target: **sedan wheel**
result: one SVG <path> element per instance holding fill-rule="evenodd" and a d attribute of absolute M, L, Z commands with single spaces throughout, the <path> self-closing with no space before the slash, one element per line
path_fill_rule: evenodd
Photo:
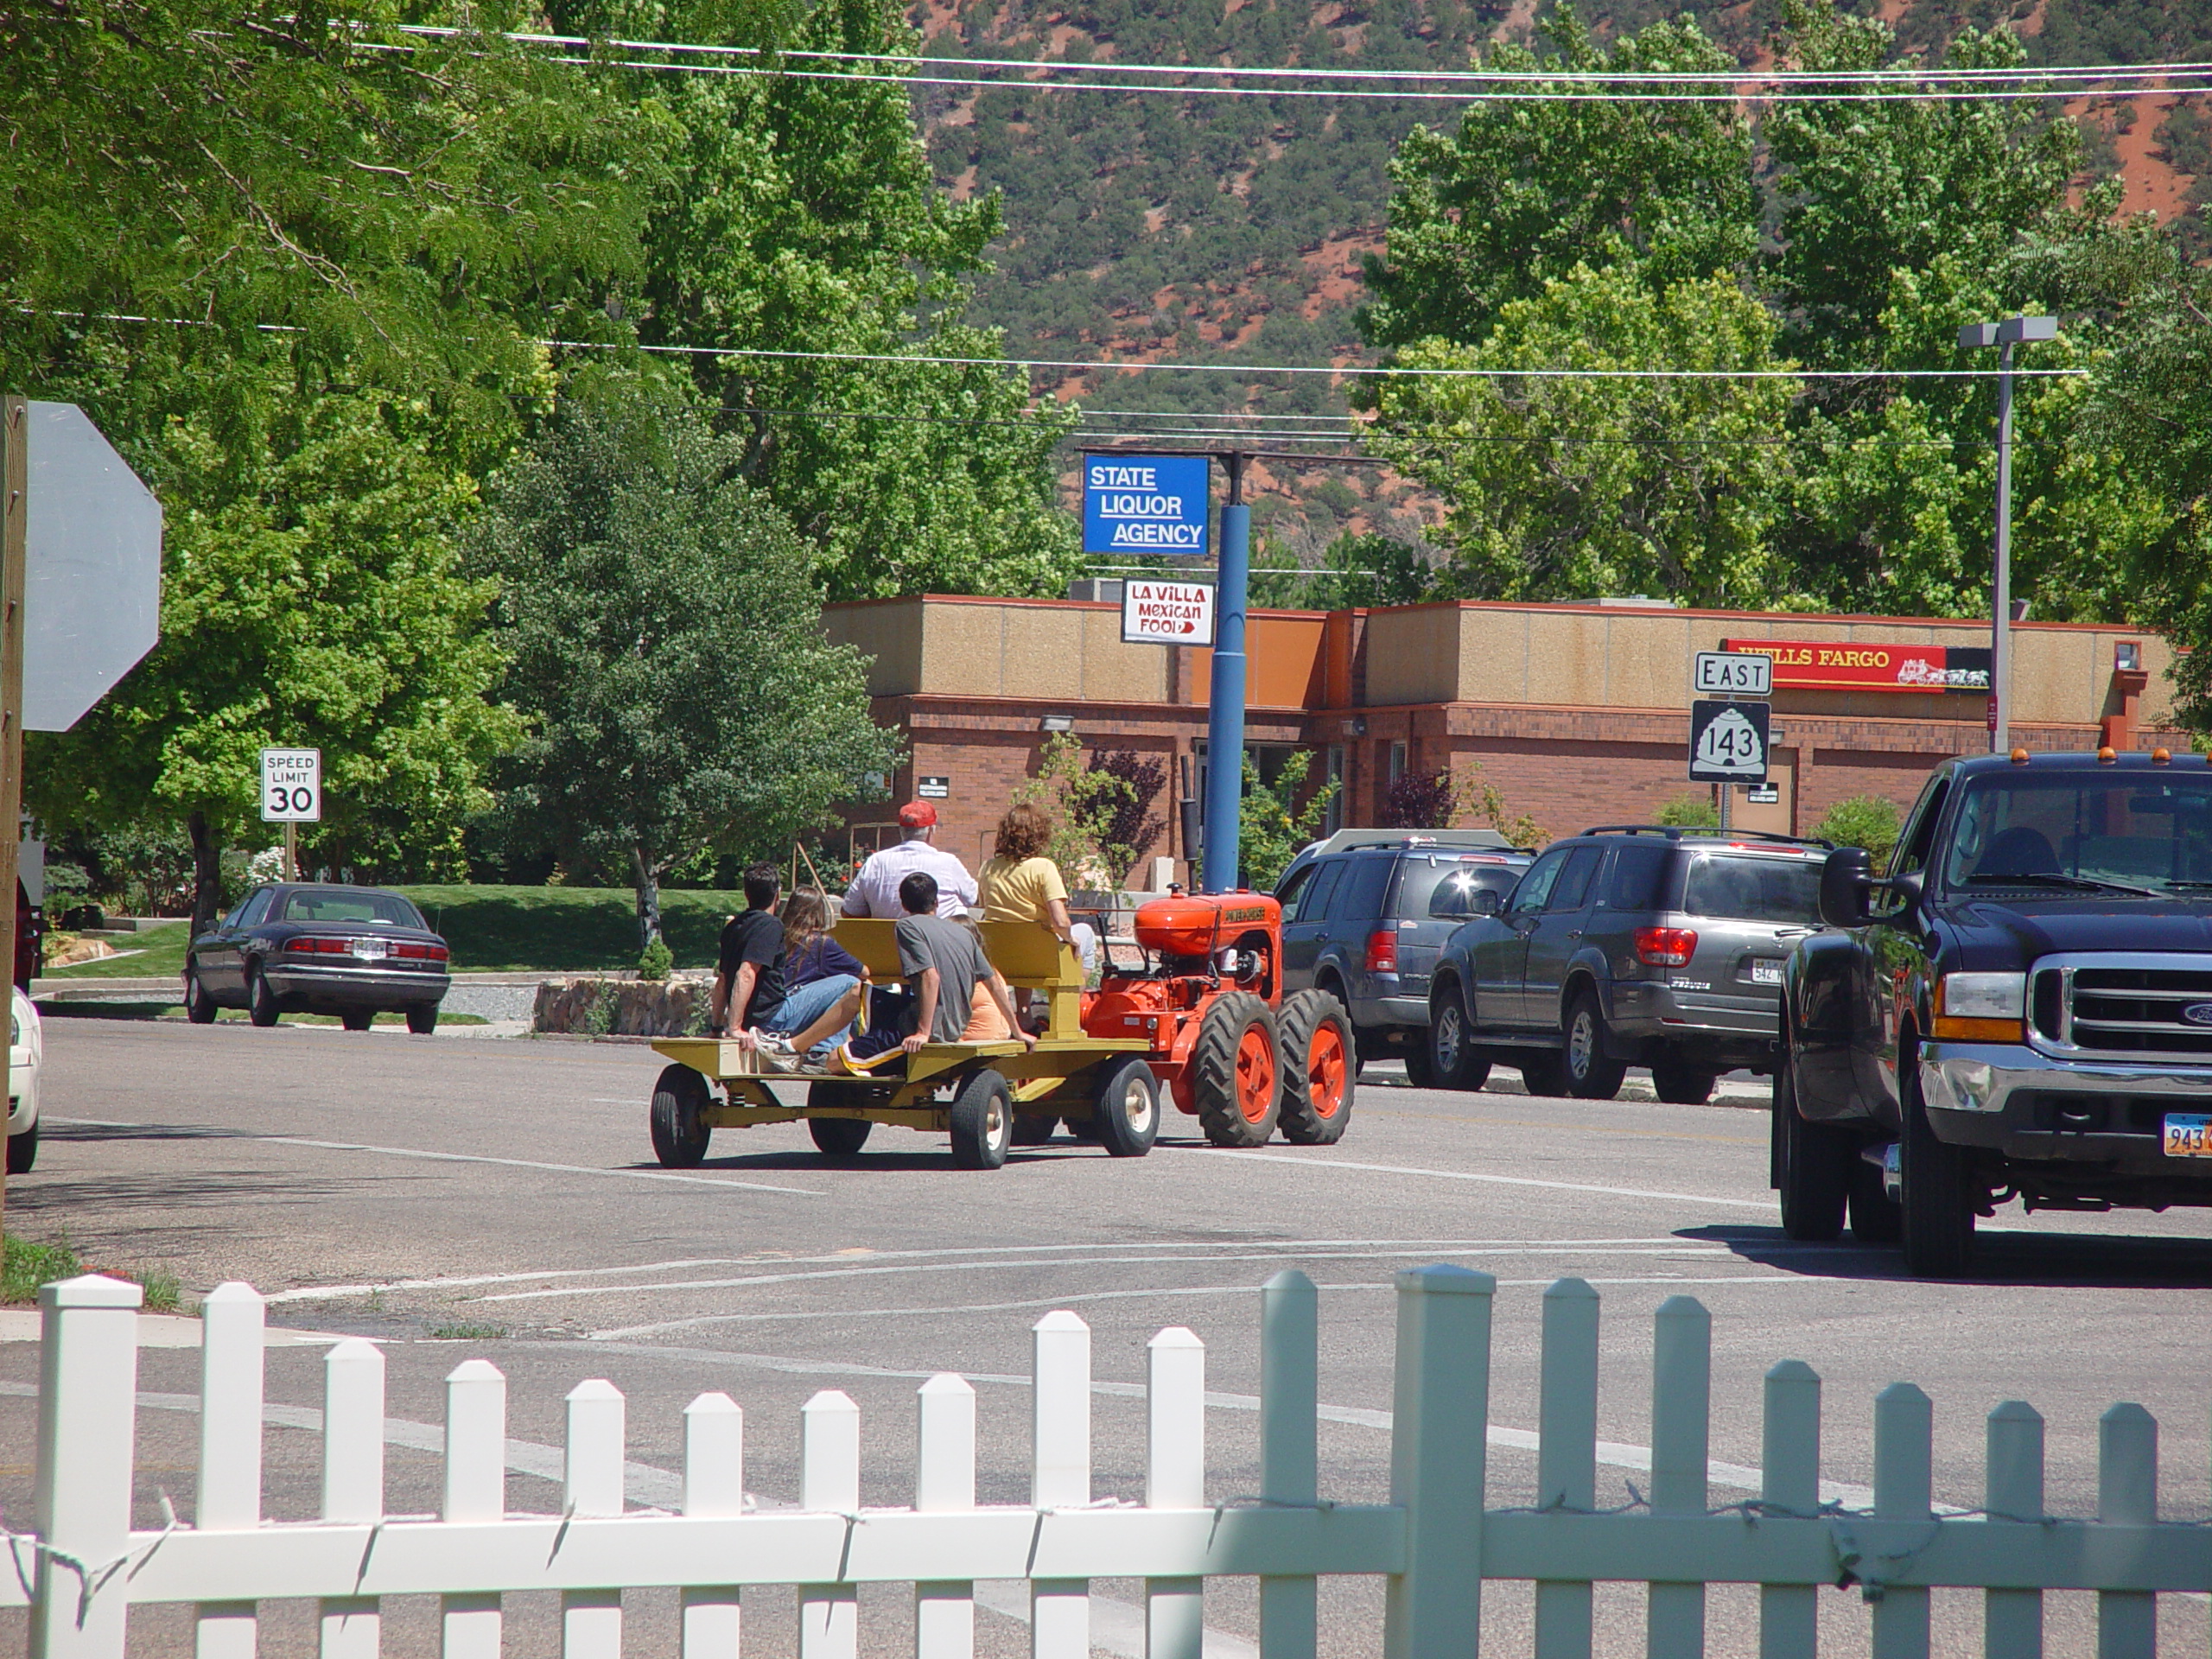
<path fill-rule="evenodd" d="M 195 963 L 188 963 L 186 970 L 184 986 L 184 1004 L 188 1019 L 191 1023 L 202 1025 L 213 1022 L 217 1016 L 217 1007 L 206 990 Z"/>
<path fill-rule="evenodd" d="M 257 964 L 248 968 L 249 1016 L 252 1024 L 260 1027 L 273 1027 L 277 1024 L 280 1012 L 276 996 L 260 967 Z"/>

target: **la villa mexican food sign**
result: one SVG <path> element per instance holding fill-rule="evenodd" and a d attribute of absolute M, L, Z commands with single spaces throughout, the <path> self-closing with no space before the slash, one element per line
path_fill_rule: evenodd
<path fill-rule="evenodd" d="M 1772 659 L 1772 685 L 1780 688 L 1901 693 L 1988 692 L 1992 655 L 1989 649 L 1859 642 L 1828 643 L 1738 639 L 1721 640 L 1722 651 L 1763 654 Z"/>

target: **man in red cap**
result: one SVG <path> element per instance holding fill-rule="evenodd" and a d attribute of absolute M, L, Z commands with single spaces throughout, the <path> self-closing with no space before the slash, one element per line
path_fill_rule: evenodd
<path fill-rule="evenodd" d="M 869 855 L 842 901 L 842 912 L 848 916 L 898 918 L 906 914 L 899 899 L 900 882 L 916 870 L 930 874 L 938 884 L 938 915 L 957 919 L 977 904 L 977 882 L 956 855 L 931 844 L 938 815 L 931 802 L 915 798 L 899 808 L 897 816 L 903 836 L 899 843 Z"/>

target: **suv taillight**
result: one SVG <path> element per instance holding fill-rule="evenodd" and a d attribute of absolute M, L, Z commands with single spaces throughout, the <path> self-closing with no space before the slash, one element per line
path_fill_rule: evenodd
<path fill-rule="evenodd" d="M 1396 933 L 1395 930 L 1378 930 L 1370 934 L 1366 945 L 1365 969 L 1370 973 L 1395 973 L 1398 969 Z"/>
<path fill-rule="evenodd" d="M 1636 930 L 1634 939 L 1636 953 L 1640 961 L 1649 965 L 1677 966 L 1688 964 L 1694 954 L 1699 936 L 1694 930 L 1664 927 L 1646 927 Z"/>

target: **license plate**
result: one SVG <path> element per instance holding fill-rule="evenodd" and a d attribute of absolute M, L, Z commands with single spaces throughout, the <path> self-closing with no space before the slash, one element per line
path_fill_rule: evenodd
<path fill-rule="evenodd" d="M 1751 978 L 1755 984 L 1765 984 L 1780 985 L 1783 977 L 1783 963 L 1777 959 L 1753 959 L 1751 964 Z"/>
<path fill-rule="evenodd" d="M 2164 1149 L 2165 1155 L 2176 1157 L 2212 1157 L 2212 1116 L 2196 1114 L 2170 1114 L 2164 1116 Z"/>
<path fill-rule="evenodd" d="M 378 938 L 361 938 L 354 940 L 351 951 L 357 959 L 368 960 L 381 960 L 389 957 L 389 941 Z"/>

